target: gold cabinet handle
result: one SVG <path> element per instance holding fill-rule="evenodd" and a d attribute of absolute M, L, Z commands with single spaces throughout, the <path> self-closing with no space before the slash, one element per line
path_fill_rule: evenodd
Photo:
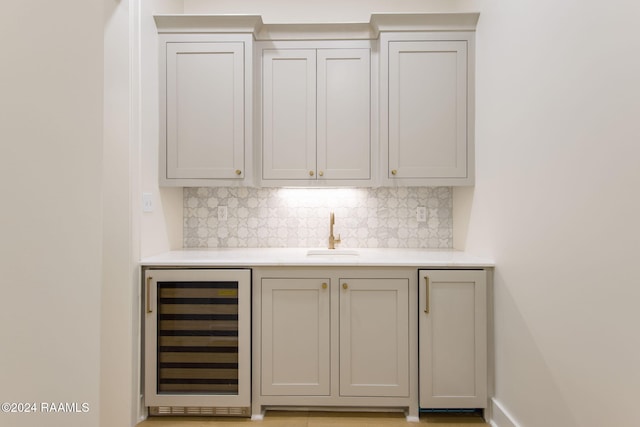
<path fill-rule="evenodd" d="M 426 296 L 425 301 L 426 303 L 424 312 L 428 314 L 430 309 L 430 284 L 429 277 L 425 275 L 426 293 L 425 291 Z"/>
<path fill-rule="evenodd" d="M 397 175 L 397 171 L 398 170 L 394 169 L 392 171 L 391 169 L 391 173 L 393 176 Z"/>
<path fill-rule="evenodd" d="M 348 289 L 348 285 L 347 283 L 343 283 L 342 285 L 343 289 L 346 289 L 344 290 Z"/>
<path fill-rule="evenodd" d="M 319 171 L 318 174 L 320 177 L 323 177 L 324 175 L 323 171 Z"/>
<path fill-rule="evenodd" d="M 152 277 L 148 275 L 146 282 L 146 299 L 147 313 L 151 313 L 153 311 L 151 307 L 151 283 Z"/>
<path fill-rule="evenodd" d="M 309 171 L 309 176 L 314 176 L 314 171 L 312 170 Z"/>
<path fill-rule="evenodd" d="M 327 289 L 328 285 L 327 283 L 322 283 L 322 289 Z"/>
<path fill-rule="evenodd" d="M 238 169 L 236 171 L 235 169 L 235 174 L 237 175 L 241 175 L 242 173 L 242 171 Z"/>

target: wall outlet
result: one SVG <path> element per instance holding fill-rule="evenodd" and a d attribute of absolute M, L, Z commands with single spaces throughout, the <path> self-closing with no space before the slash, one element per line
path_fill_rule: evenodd
<path fill-rule="evenodd" d="M 427 212 L 426 207 L 422 206 L 418 206 L 416 210 L 416 218 L 417 222 L 426 222 L 427 220 Z"/>
<path fill-rule="evenodd" d="M 227 206 L 218 206 L 217 210 L 218 220 L 219 221 L 227 221 Z"/>
<path fill-rule="evenodd" d="M 142 196 L 143 208 L 143 212 L 153 212 L 153 197 L 152 193 L 143 193 Z"/>

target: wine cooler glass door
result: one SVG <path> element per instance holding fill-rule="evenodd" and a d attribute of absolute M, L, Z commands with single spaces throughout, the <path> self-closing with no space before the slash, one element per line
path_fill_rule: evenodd
<path fill-rule="evenodd" d="M 148 406 L 249 406 L 250 287 L 250 270 L 146 270 L 147 297 L 146 318 L 146 390 L 145 401 Z"/>

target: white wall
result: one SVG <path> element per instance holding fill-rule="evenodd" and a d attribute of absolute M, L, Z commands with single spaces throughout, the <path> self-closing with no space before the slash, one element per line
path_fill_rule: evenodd
<path fill-rule="evenodd" d="M 98 426 L 99 412 L 101 252 L 102 248 L 102 153 L 103 1 L 73 0 L 61 2 L 24 1 L 4 3 L 0 17 L 0 50 L 2 54 L 0 69 L 0 235 L 0 402 L 49 402 L 88 403 L 89 411 L 85 413 L 49 413 L 17 414 L 0 412 L 0 426 Z"/>
<path fill-rule="evenodd" d="M 139 392 L 139 362 L 137 357 L 140 339 L 139 334 L 139 312 L 138 308 L 140 281 L 138 264 L 140 247 L 139 237 L 141 202 L 139 196 L 139 162 L 140 140 L 139 136 L 138 83 L 139 68 L 134 58 L 139 54 L 137 47 L 137 1 L 104 0 L 104 85 L 103 216 L 103 282 L 101 298 L 101 335 L 100 426 L 129 426 L 135 424 L 138 416 L 136 403 Z"/>
<path fill-rule="evenodd" d="M 479 2 L 481 13 L 477 34 L 477 185 L 466 201 L 472 205 L 466 249 L 494 256 L 497 264 L 495 281 L 496 399 L 521 427 L 628 427 L 640 425 L 640 414 L 637 410 L 640 386 L 640 309 L 640 283 L 638 275 L 640 244 L 640 39 L 637 32 L 640 7 L 637 2 L 567 1 L 531 1 L 509 2 L 490 0 Z"/>
<path fill-rule="evenodd" d="M 182 247 L 182 188 L 160 188 L 158 184 L 159 161 L 158 157 L 159 131 L 159 109 L 158 90 L 159 84 L 157 31 L 153 17 L 154 14 L 183 14 L 182 0 L 165 0 L 139 1 L 140 5 L 140 63 L 141 119 L 140 128 L 141 144 L 140 175 L 142 192 L 151 193 L 153 198 L 154 212 L 144 213 L 141 218 L 141 256 L 143 257 Z"/>

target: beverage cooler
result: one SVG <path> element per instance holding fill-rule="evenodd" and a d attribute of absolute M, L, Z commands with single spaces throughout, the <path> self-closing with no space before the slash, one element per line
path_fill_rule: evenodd
<path fill-rule="evenodd" d="M 144 321 L 145 360 L 144 369 L 144 401 L 151 415 L 175 415 L 250 416 L 250 340 L 251 336 L 250 307 L 251 270 L 247 269 L 159 269 L 149 268 L 144 271 L 145 312 Z"/>

